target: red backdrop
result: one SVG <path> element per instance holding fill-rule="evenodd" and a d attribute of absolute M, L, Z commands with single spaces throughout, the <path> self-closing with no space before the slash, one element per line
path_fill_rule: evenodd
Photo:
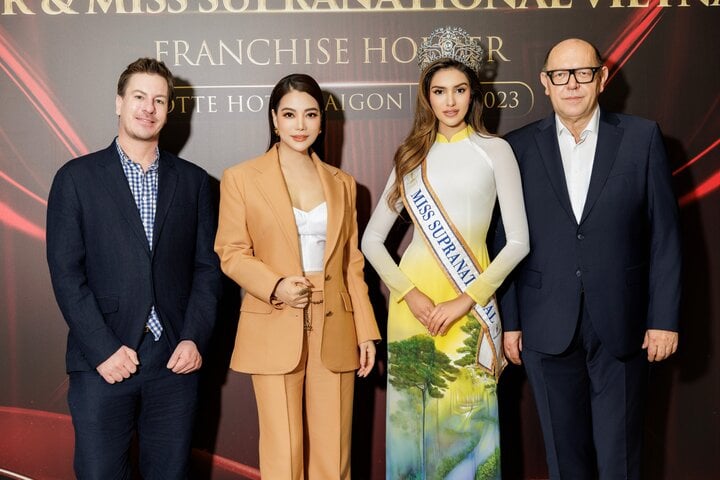
<path fill-rule="evenodd" d="M 163 59 L 179 79 L 178 97 L 162 140 L 163 146 L 206 168 L 217 181 L 224 168 L 263 152 L 267 141 L 267 96 L 273 84 L 286 73 L 303 72 L 315 76 L 328 94 L 329 122 L 325 159 L 356 176 L 359 186 L 359 220 L 363 227 L 390 172 L 392 153 L 409 129 L 418 74 L 414 58 L 417 45 L 436 25 L 459 25 L 480 38 L 490 55 L 485 73 L 487 124 L 500 135 L 551 112 L 537 77 L 548 47 L 562 38 L 577 36 L 593 41 L 607 58 L 613 75 L 601 101 L 607 108 L 658 120 L 667 139 L 681 211 L 685 262 L 681 349 L 674 359 L 652 368 L 646 454 L 648 479 L 712 479 L 720 469 L 720 366 L 717 358 L 720 318 L 720 287 L 718 207 L 720 177 L 719 0 L 380 0 L 53 0 L 8 0 L 0 4 L 0 360 L 0 477 L 13 471 L 31 478 L 72 478 L 72 430 L 67 413 L 64 362 L 66 328 L 52 295 L 44 254 L 45 202 L 54 172 L 71 157 L 107 146 L 117 131 L 113 107 L 116 80 L 125 65 L 141 55 Z M 238 313 L 238 290 L 228 282 L 213 347 L 205 366 L 193 464 L 195 478 L 257 478 L 257 422 L 251 386 L 246 377 L 226 371 Z M 545 478 L 542 441 L 530 393 L 521 368 L 510 368 L 500 383 L 504 479 Z M 355 479 L 384 478 L 384 351 L 373 377 L 358 382 L 353 455 Z M 384 327 L 386 293 L 370 268 L 366 274 L 379 318 Z M 406 232 L 397 232 L 392 244 L 400 249 Z"/>

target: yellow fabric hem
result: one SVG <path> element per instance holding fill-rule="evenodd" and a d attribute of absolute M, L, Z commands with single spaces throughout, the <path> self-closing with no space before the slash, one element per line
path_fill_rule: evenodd
<path fill-rule="evenodd" d="M 403 301 L 405 296 L 416 286 L 412 285 L 411 285 L 398 295 L 396 299 L 395 298 L 396 303 L 399 303 Z"/>
<path fill-rule="evenodd" d="M 476 303 L 482 306 L 485 306 L 496 291 L 496 287 L 484 281 L 480 278 L 473 281 L 473 282 L 465 291 Z"/>

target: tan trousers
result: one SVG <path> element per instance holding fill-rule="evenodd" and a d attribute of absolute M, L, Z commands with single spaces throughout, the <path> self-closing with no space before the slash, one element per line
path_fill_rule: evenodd
<path fill-rule="evenodd" d="M 336 373 L 325 368 L 320 358 L 324 316 L 322 291 L 314 290 L 312 296 L 313 303 L 308 306 L 311 329 L 305 331 L 302 359 L 294 371 L 283 375 L 253 375 L 252 379 L 257 405 L 260 430 L 259 450 L 261 475 L 263 480 L 350 480 L 350 452 L 353 396 L 355 371 Z M 314 285 L 323 286 L 322 276 L 308 275 Z"/>

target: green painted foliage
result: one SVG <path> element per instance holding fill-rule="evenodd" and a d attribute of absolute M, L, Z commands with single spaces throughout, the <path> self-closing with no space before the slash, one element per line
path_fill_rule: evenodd
<path fill-rule="evenodd" d="M 499 448 L 496 448 L 495 452 L 481 465 L 478 468 L 475 475 L 475 480 L 495 480 L 500 478 L 500 452 Z"/>
<path fill-rule="evenodd" d="M 433 340 L 429 335 L 420 334 L 398 342 L 393 342 L 388 345 L 390 382 L 398 391 L 412 389 L 417 389 L 434 398 L 442 398 L 449 382 L 455 381 L 459 369 L 452 365 L 451 359 L 443 352 L 436 348 Z"/>
<path fill-rule="evenodd" d="M 468 336 L 464 339 L 462 347 L 458 348 L 457 352 L 464 355 L 453 363 L 458 366 L 462 367 L 474 365 L 477 363 L 477 352 L 480 335 L 482 328 L 479 322 L 471 315 L 466 323 L 459 328 Z"/>

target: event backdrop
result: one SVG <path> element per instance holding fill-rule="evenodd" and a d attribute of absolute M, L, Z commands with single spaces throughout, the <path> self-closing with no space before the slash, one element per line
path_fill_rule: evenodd
<path fill-rule="evenodd" d="M 648 479 L 711 479 L 720 471 L 720 364 L 717 357 L 720 338 L 720 215 L 720 0 L 2 0 L 0 6 L 0 474 L 10 478 L 71 479 L 72 429 L 67 412 L 64 355 L 67 328 L 53 299 L 45 257 L 45 205 L 54 172 L 70 158 L 108 146 L 118 129 L 113 106 L 117 78 L 126 65 L 142 55 L 164 60 L 177 78 L 177 96 L 161 144 L 207 169 L 217 183 L 224 168 L 262 153 L 267 145 L 267 99 L 274 82 L 291 71 L 312 74 L 326 91 L 328 119 L 325 159 L 354 175 L 359 183 L 359 222 L 363 228 L 389 173 L 393 152 L 410 128 L 418 75 L 415 58 L 422 37 L 439 25 L 459 25 L 478 37 L 489 53 L 483 77 L 488 129 L 501 135 L 551 112 L 537 76 L 548 48 L 563 37 L 579 36 L 594 42 L 606 57 L 612 74 L 602 100 L 605 107 L 658 120 L 664 132 L 681 210 L 685 263 L 680 351 L 673 359 L 651 370 L 651 403 L 646 430 Z M 226 370 L 238 315 L 239 291 L 228 281 L 212 350 L 205 361 L 201 407 L 193 457 L 193 479 L 257 478 L 257 429 L 254 400 L 248 378 Z M 537 418 L 522 368 L 509 368 L 500 383 L 504 479 L 546 478 L 546 469 Z M 384 348 L 381 344 L 379 366 L 369 379 L 358 381 L 353 452 L 354 479 L 379 479 L 384 477 Z M 386 293 L 369 267 L 367 275 L 381 327 L 385 325 Z M 407 225 L 400 224 L 390 244 L 400 251 L 407 240 Z"/>

